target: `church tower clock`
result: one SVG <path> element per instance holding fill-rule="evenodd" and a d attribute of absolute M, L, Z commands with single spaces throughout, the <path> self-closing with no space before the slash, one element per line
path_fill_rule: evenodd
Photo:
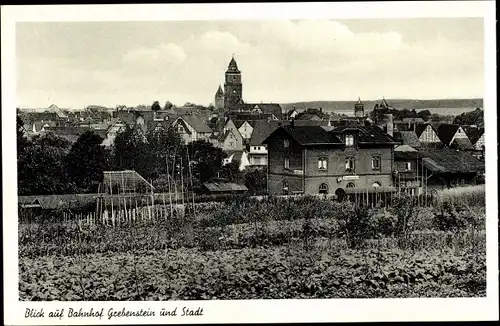
<path fill-rule="evenodd" d="M 235 109 L 236 105 L 242 101 L 242 90 L 241 73 L 238 68 L 237 64 L 233 56 L 225 73 L 224 96 L 224 110 L 230 110 Z"/>

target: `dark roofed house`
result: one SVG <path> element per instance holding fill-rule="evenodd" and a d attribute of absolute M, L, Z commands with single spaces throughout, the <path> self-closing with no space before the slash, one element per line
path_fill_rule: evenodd
<path fill-rule="evenodd" d="M 293 123 L 277 128 L 262 142 L 268 146 L 268 187 L 270 195 L 295 194 L 333 194 L 340 196 L 349 192 L 348 188 L 358 188 L 369 192 L 375 188 L 381 191 L 392 191 L 392 177 L 394 145 L 400 144 L 376 126 L 364 126 L 354 123 L 346 122 L 336 127 L 304 126 L 297 126 Z"/>
<path fill-rule="evenodd" d="M 467 185 L 476 184 L 477 177 L 484 172 L 485 168 L 484 162 L 465 151 L 460 151 L 447 148 L 442 149 L 428 149 L 422 152 L 422 165 L 426 171 L 422 172 L 428 177 L 428 187 L 433 188 L 453 187 L 459 185 Z"/>
<path fill-rule="evenodd" d="M 473 146 L 475 151 L 474 155 L 479 158 L 484 159 L 485 141 L 485 135 L 484 128 L 478 127 L 464 126 L 463 128 Z"/>
<path fill-rule="evenodd" d="M 455 139 L 458 138 L 467 138 L 467 136 L 465 132 L 461 126 L 456 124 L 440 124 L 437 129 L 437 134 L 442 143 L 447 146 L 450 146 Z"/>
<path fill-rule="evenodd" d="M 199 117 L 195 115 L 184 115 L 178 117 L 172 125 L 173 128 L 176 128 L 177 131 L 186 144 L 193 141 L 202 140 L 210 141 L 210 136 L 212 135 L 213 131 L 208 125 L 206 121 Z"/>

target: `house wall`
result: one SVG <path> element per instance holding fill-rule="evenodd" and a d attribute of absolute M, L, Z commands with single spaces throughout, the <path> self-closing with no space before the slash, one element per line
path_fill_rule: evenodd
<path fill-rule="evenodd" d="M 433 143 L 440 142 L 440 140 L 432 127 L 433 126 L 428 125 L 426 129 L 424 131 L 420 136 L 419 138 L 420 142 L 427 143 Z"/>
<path fill-rule="evenodd" d="M 289 185 L 289 193 L 303 190 L 303 176 L 293 171 L 295 170 L 302 170 L 303 163 L 302 160 L 302 155 L 303 151 L 297 143 L 293 140 L 289 139 L 289 148 L 284 148 L 284 135 L 277 135 L 272 139 L 271 139 L 268 145 L 268 189 L 270 195 L 283 195 L 283 183 L 286 179 Z M 284 169 L 284 158 L 289 157 L 289 169 Z"/>
<path fill-rule="evenodd" d="M 339 177 L 330 176 L 322 177 L 318 176 L 314 177 L 305 177 L 305 193 L 311 195 L 315 194 L 319 194 L 319 188 L 322 183 L 326 183 L 328 186 L 328 194 L 335 194 L 335 191 L 339 188 L 345 189 L 348 183 L 353 182 L 357 188 L 365 188 L 372 187 L 374 182 L 379 182 L 383 186 L 392 186 L 392 175 L 360 175 L 358 180 L 340 180 L 339 182 Z"/>
<path fill-rule="evenodd" d="M 186 122 L 182 118 L 179 118 L 174 122 L 173 126 L 175 131 L 177 131 L 184 142 L 186 144 L 197 140 L 197 132 Z"/>
<path fill-rule="evenodd" d="M 452 144 L 455 139 L 460 139 L 468 138 L 466 134 L 462 128 L 463 127 L 459 127 L 457 131 L 451 140 L 449 144 L 446 145 Z"/>
<path fill-rule="evenodd" d="M 330 175 L 339 176 L 352 174 L 359 175 L 374 174 L 372 175 L 390 174 L 392 173 L 393 151 L 392 146 L 388 148 L 346 148 L 345 150 L 328 148 L 322 149 L 307 149 L 306 164 L 306 170 L 305 172 L 307 176 L 326 176 Z M 355 157 L 355 169 L 353 173 L 346 172 L 345 167 L 345 162 L 347 157 Z M 318 159 L 325 156 L 328 160 L 327 171 L 322 171 L 318 169 Z M 372 156 L 381 156 L 381 166 L 380 170 L 376 170 L 372 169 Z"/>
<path fill-rule="evenodd" d="M 225 151 L 234 151 L 234 150 L 238 151 L 243 150 L 243 140 L 241 136 L 237 130 L 233 129 L 228 134 L 224 140 L 222 144 L 222 149 Z"/>
<path fill-rule="evenodd" d="M 267 165 L 267 154 L 261 154 L 253 153 L 249 153 L 248 156 L 250 165 L 265 166 Z"/>
<path fill-rule="evenodd" d="M 479 138 L 474 146 L 476 150 L 482 150 L 482 147 L 485 146 L 485 142 L 484 133 L 483 134 L 480 138 Z"/>
<path fill-rule="evenodd" d="M 253 129 L 253 127 L 247 122 L 246 122 L 242 124 L 238 130 L 239 132 L 243 138 L 244 139 L 250 139 L 252 135 Z"/>

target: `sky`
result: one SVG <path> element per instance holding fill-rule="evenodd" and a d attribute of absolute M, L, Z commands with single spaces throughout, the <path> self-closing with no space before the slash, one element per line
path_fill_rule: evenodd
<path fill-rule="evenodd" d="M 476 18 L 411 19 L 308 20 L 163 22 L 56 22 L 16 23 L 17 106 L 24 108 L 44 108 L 54 104 L 64 108 L 81 109 L 91 104 L 108 106 L 150 104 L 157 100 L 163 105 L 167 100 L 179 106 L 189 102 L 206 105 L 214 102 L 214 96 L 219 84 L 224 84 L 224 73 L 233 54 L 242 73 L 243 101 L 284 103 L 301 101 L 374 99 L 389 98 L 435 99 L 450 98 L 482 98 L 484 94 L 484 40 L 483 19 Z"/>

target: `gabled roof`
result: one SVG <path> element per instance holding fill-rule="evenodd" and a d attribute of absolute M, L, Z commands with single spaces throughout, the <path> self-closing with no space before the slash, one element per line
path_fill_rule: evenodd
<path fill-rule="evenodd" d="M 274 131 L 267 137 L 263 143 L 267 143 L 269 139 L 273 137 L 276 133 L 286 133 L 298 143 L 302 146 L 313 146 L 324 145 L 344 147 L 344 143 L 332 133 L 327 131 L 323 128 L 319 126 L 292 126 L 288 125 L 286 126 L 282 126 Z"/>
<path fill-rule="evenodd" d="M 449 145 L 454 136 L 457 132 L 460 127 L 459 125 L 455 124 L 440 124 L 437 129 L 437 134 L 439 138 L 445 145 Z"/>
<path fill-rule="evenodd" d="M 478 127 L 466 126 L 464 126 L 462 127 L 467 136 L 472 144 L 475 145 L 476 143 L 484 133 L 484 128 Z"/>
<path fill-rule="evenodd" d="M 429 126 L 435 131 L 433 126 L 431 124 L 427 123 L 422 123 L 424 124 L 416 124 L 415 127 L 415 133 L 419 138 L 426 129 Z"/>
<path fill-rule="evenodd" d="M 196 132 L 201 133 L 210 133 L 213 131 L 203 119 L 196 115 L 183 115 L 178 118 L 182 119 L 192 127 Z"/>
<path fill-rule="evenodd" d="M 234 123 L 237 129 L 238 128 L 239 129 L 246 121 L 251 127 L 252 125 L 252 129 L 255 126 L 256 120 L 249 120 L 251 121 L 243 120 L 235 120 Z"/>
<path fill-rule="evenodd" d="M 398 132 L 394 132 L 394 139 L 399 142 L 400 142 L 404 145 L 408 145 L 414 148 L 418 148 L 422 146 L 415 131 L 396 131 Z"/>
<path fill-rule="evenodd" d="M 443 149 L 431 149 L 421 152 L 426 157 L 422 159 L 425 167 L 437 173 L 470 173 L 484 171 L 484 163 L 472 155 L 467 152 L 445 148 Z"/>

